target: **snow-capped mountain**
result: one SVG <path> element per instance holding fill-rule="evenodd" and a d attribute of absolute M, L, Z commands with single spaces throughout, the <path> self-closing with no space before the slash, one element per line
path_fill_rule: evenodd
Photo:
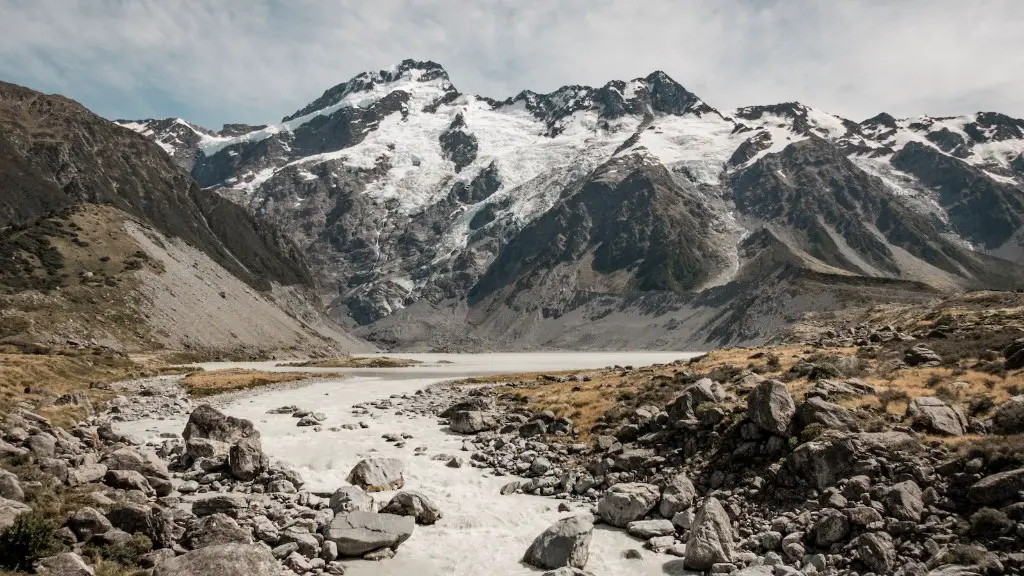
<path fill-rule="evenodd" d="M 364 327 L 365 334 L 392 344 L 461 338 L 546 343 L 580 343 L 565 334 L 613 318 L 610 310 L 666 299 L 658 310 L 643 311 L 651 319 L 676 311 L 676 325 L 688 322 L 713 338 L 739 340 L 766 330 L 746 325 L 720 311 L 755 309 L 740 286 L 776 285 L 792 271 L 849 282 L 911 290 L 1017 286 L 1024 279 L 1024 122 L 994 112 L 963 117 L 896 119 L 884 113 L 859 124 L 795 102 L 718 111 L 661 72 L 599 87 L 565 86 L 547 95 L 526 91 L 502 101 L 458 92 L 442 66 L 432 62 L 405 61 L 387 70 L 360 73 L 272 126 L 229 125 L 212 132 L 181 119 L 119 123 L 153 138 L 202 185 L 279 224 L 304 249 L 336 314 Z M 680 310 L 718 309 L 679 319 Z M 675 343 L 664 329 L 655 345 Z"/>

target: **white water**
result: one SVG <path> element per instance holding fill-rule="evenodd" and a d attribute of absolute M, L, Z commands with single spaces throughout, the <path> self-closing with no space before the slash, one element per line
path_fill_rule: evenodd
<path fill-rule="evenodd" d="M 555 521 L 569 514 L 557 512 L 558 499 L 521 495 L 500 496 L 499 488 L 513 478 L 490 476 L 475 468 L 450 469 L 443 462 L 430 460 L 430 456 L 442 452 L 468 458 L 470 453 L 460 451 L 464 437 L 445 433 L 434 418 L 375 412 L 373 418 L 351 414 L 351 405 L 396 394 L 411 393 L 434 382 L 476 375 L 513 372 L 595 368 L 613 365 L 646 365 L 688 358 L 694 353 L 551 353 L 463 355 L 421 354 L 400 355 L 426 363 L 412 368 L 345 370 L 352 374 L 346 379 L 316 383 L 305 387 L 267 391 L 236 398 L 217 406 L 227 414 L 252 420 L 260 431 L 264 450 L 274 459 L 283 460 L 300 471 L 312 491 L 330 491 L 344 484 L 347 473 L 362 458 L 372 454 L 400 457 L 406 465 L 406 488 L 423 492 L 437 503 L 445 515 L 435 526 L 419 526 L 393 559 L 378 563 L 355 560 L 346 562 L 347 574 L 354 576 L 368 575 L 465 576 L 487 574 L 496 576 L 536 574 L 540 572 L 519 562 L 533 538 Z M 679 559 L 642 550 L 643 560 L 624 560 L 621 554 L 628 549 L 642 549 L 642 542 L 620 531 L 599 526 L 594 532 L 587 569 L 598 576 L 681 574 Z M 289 404 L 325 412 L 328 417 L 322 432 L 296 427 L 296 420 L 287 415 L 267 415 L 266 410 Z M 181 432 L 185 418 L 138 421 L 119 425 L 121 431 L 149 438 L 160 432 Z M 380 438 L 386 432 L 406 432 L 414 435 L 404 448 L 397 448 Z M 273 363 L 204 364 L 207 369 L 235 366 L 282 370 Z M 371 423 L 370 429 L 331 431 L 327 428 L 361 420 Z M 412 456 L 416 446 L 428 446 L 425 456 Z M 379 499 L 390 499 L 390 492 L 374 495 Z M 439 359 L 452 364 L 436 364 Z"/>

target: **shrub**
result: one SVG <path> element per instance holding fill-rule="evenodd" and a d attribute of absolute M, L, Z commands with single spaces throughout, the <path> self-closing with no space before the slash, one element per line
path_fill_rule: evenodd
<path fill-rule="evenodd" d="M 829 429 L 828 427 L 818 422 L 813 422 L 805 427 L 800 434 L 800 438 L 802 442 L 809 442 L 816 439 Z"/>
<path fill-rule="evenodd" d="M 814 364 L 808 375 L 808 379 L 811 381 L 834 378 L 840 378 L 844 377 L 843 371 L 831 363 L 821 362 Z"/>
<path fill-rule="evenodd" d="M 877 394 L 883 410 L 887 410 L 890 403 L 897 402 L 909 402 L 910 398 L 906 391 L 901 389 L 889 389 Z"/>
<path fill-rule="evenodd" d="M 933 388 L 943 383 L 945 379 L 942 375 L 935 374 L 930 377 L 929 378 L 926 383 L 927 387 Z"/>
<path fill-rule="evenodd" d="M 773 353 L 769 353 L 766 358 L 766 362 L 765 366 L 772 372 L 777 372 L 781 370 L 781 360 L 778 355 Z"/>
<path fill-rule="evenodd" d="M 948 403 L 953 403 L 957 401 L 958 397 L 956 393 L 953 389 L 945 385 L 941 385 L 936 388 L 935 392 L 935 396 L 940 399 Z"/>
<path fill-rule="evenodd" d="M 140 557 L 152 550 L 153 545 L 151 540 L 147 536 L 137 533 L 133 537 L 123 542 L 116 544 L 108 544 L 94 550 L 97 555 L 107 561 L 116 563 L 122 566 L 129 567 L 133 567 L 138 566 Z"/>
<path fill-rule="evenodd" d="M 34 564 L 40 559 L 57 553 L 61 548 L 61 544 L 55 535 L 56 523 L 36 511 L 32 511 L 21 515 L 16 518 L 14 523 L 0 534 L 0 567 L 12 570 L 31 570 Z"/>
<path fill-rule="evenodd" d="M 998 510 L 986 507 L 979 510 L 970 517 L 971 533 L 976 536 L 993 538 L 1000 536 L 1013 527 L 1015 523 L 1004 513 Z"/>
<path fill-rule="evenodd" d="M 995 403 L 989 395 L 985 394 L 974 394 L 969 398 L 968 407 L 970 415 L 975 417 L 981 414 L 986 413 L 995 408 Z"/>

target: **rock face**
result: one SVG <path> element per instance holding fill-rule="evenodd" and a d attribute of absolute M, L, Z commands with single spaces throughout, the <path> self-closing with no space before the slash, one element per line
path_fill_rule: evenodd
<path fill-rule="evenodd" d="M 450 427 L 453 432 L 464 434 L 476 434 L 488 430 L 494 429 L 497 425 L 497 423 L 493 416 L 487 413 L 479 411 L 457 411 L 452 414 L 450 421 Z"/>
<path fill-rule="evenodd" d="M 630 522 L 641 519 L 647 515 L 659 501 L 660 492 L 656 486 L 642 483 L 624 483 L 614 485 L 605 492 L 598 505 L 598 513 L 605 522 L 615 527 L 625 528 Z"/>
<path fill-rule="evenodd" d="M 389 503 L 380 512 L 413 517 L 418 525 L 432 525 L 442 518 L 442 511 L 428 498 L 424 495 L 414 491 L 401 491 L 393 497 Z"/>
<path fill-rule="evenodd" d="M 789 428 L 796 411 L 794 402 L 785 385 L 777 380 L 767 380 L 760 383 L 750 394 L 748 398 L 748 418 L 764 430 L 773 434 L 784 436 L 788 433 Z"/>
<path fill-rule="evenodd" d="M 244 438 L 259 437 L 259 433 L 251 421 L 225 415 L 209 405 L 204 404 L 196 408 L 191 414 L 182 435 L 186 441 L 192 438 L 204 438 L 230 444 L 234 443 Z"/>
<path fill-rule="evenodd" d="M 588 560 L 590 544 L 594 527 L 592 519 L 589 515 L 576 515 L 558 521 L 538 536 L 526 551 L 523 561 L 528 564 L 539 568 L 550 569 L 565 567 L 584 568 Z"/>
<path fill-rule="evenodd" d="M 905 415 L 912 419 L 914 427 L 930 433 L 951 436 L 961 436 L 966 433 L 968 424 L 966 416 L 961 409 L 949 405 L 937 397 L 919 397 L 910 402 Z"/>
<path fill-rule="evenodd" d="M 372 551 L 384 548 L 395 550 L 412 535 L 416 523 L 412 517 L 366 512 L 351 512 L 336 516 L 325 532 L 325 538 L 336 543 L 339 555 L 346 557 L 358 557 Z"/>
<path fill-rule="evenodd" d="M 691 529 L 691 533 L 686 545 L 685 565 L 689 568 L 699 570 L 710 570 L 714 564 L 731 562 L 733 554 L 733 539 L 731 523 L 725 509 L 715 497 L 708 497 L 697 513 Z"/>
<path fill-rule="evenodd" d="M 404 485 L 404 465 L 400 460 L 393 458 L 371 458 L 360 461 L 350 472 L 347 478 L 348 482 L 371 492 L 401 489 Z"/>
<path fill-rule="evenodd" d="M 996 432 L 1003 434 L 1017 434 L 1024 433 L 1024 395 L 1019 395 L 1011 398 L 998 407 L 993 417 L 993 426 Z"/>
<path fill-rule="evenodd" d="M 256 545 L 236 544 L 222 544 L 194 550 L 183 555 L 163 561 L 154 568 L 153 576 L 193 576 L 201 574 L 208 574 L 222 576 L 280 576 L 280 566 L 267 549 Z"/>

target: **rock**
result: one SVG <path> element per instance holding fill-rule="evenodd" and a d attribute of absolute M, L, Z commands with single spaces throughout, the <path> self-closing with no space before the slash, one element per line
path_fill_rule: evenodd
<path fill-rule="evenodd" d="M 680 529 L 679 530 L 684 532 L 689 530 L 692 526 L 695 516 L 693 509 L 691 508 L 678 513 L 672 517 L 672 521 L 673 525 Z"/>
<path fill-rule="evenodd" d="M 497 420 L 490 414 L 484 412 L 472 410 L 456 411 L 451 415 L 450 422 L 450 427 L 453 432 L 470 435 L 496 428 L 498 424 Z"/>
<path fill-rule="evenodd" d="M 423 494 L 413 491 L 400 491 L 392 499 L 380 512 L 413 517 L 418 525 L 432 525 L 442 518 L 442 512 L 432 501 Z"/>
<path fill-rule="evenodd" d="M 827 548 L 832 544 L 845 539 L 850 531 L 850 521 L 846 514 L 835 509 L 828 508 L 823 510 L 820 517 L 811 530 L 814 538 L 815 545 L 821 548 Z"/>
<path fill-rule="evenodd" d="M 849 411 L 842 407 L 817 396 L 812 396 L 802 403 L 796 412 L 795 419 L 801 430 L 811 424 L 819 424 L 828 429 L 851 431 L 856 430 L 858 426 L 854 417 Z"/>
<path fill-rule="evenodd" d="M 861 535 L 856 539 L 856 553 L 861 562 L 877 573 L 884 574 L 892 573 L 896 560 L 896 553 L 891 536 L 884 532 L 869 532 Z"/>
<path fill-rule="evenodd" d="M 227 458 L 230 450 L 230 444 L 205 438 L 193 438 L 189 439 L 186 443 L 185 453 L 189 458 L 190 462 L 201 458 L 222 460 Z"/>
<path fill-rule="evenodd" d="M 747 413 L 748 418 L 764 430 L 773 434 L 781 436 L 787 435 L 796 410 L 795 404 L 785 385 L 777 380 L 766 380 L 758 385 L 749 395 L 747 403 L 748 409 Z"/>
<path fill-rule="evenodd" d="M 660 493 L 657 487 L 653 485 L 640 483 L 622 483 L 614 485 L 605 492 L 598 505 L 598 513 L 605 522 L 613 526 L 623 528 L 627 526 L 630 522 L 644 518 L 656 505 L 660 497 Z"/>
<path fill-rule="evenodd" d="M 584 568 L 588 560 L 590 543 L 594 527 L 591 515 L 581 514 L 559 520 L 536 538 L 526 552 L 523 561 L 532 566 L 545 569 L 567 567 Z"/>
<path fill-rule="evenodd" d="M 296 425 L 299 427 L 309 427 L 318 425 L 321 421 L 317 419 L 312 415 L 306 415 L 299 419 Z"/>
<path fill-rule="evenodd" d="M 393 458 L 370 458 L 361 461 L 352 469 L 347 478 L 349 483 L 363 488 L 370 492 L 375 492 L 400 489 L 404 486 L 404 465 L 400 460 Z"/>
<path fill-rule="evenodd" d="M 204 438 L 221 442 L 232 444 L 244 438 L 259 437 L 259 433 L 251 421 L 227 416 L 206 403 L 196 408 L 190 415 L 182 436 L 186 441 L 193 438 Z"/>
<path fill-rule="evenodd" d="M 269 457 L 263 453 L 259 437 L 254 436 L 241 439 L 231 446 L 228 455 L 228 462 L 232 477 L 242 481 L 251 481 L 269 468 Z"/>
<path fill-rule="evenodd" d="M 968 425 L 967 417 L 959 408 L 950 406 L 937 397 L 919 397 L 910 402 L 906 411 L 906 416 L 912 419 L 913 426 L 917 429 L 936 434 L 951 436 L 961 436 L 966 433 Z"/>
<path fill-rule="evenodd" d="M 717 403 L 719 399 L 714 390 L 714 383 L 707 377 L 685 387 L 671 404 L 666 409 L 671 418 L 678 420 L 692 420 L 696 418 L 696 408 L 700 405 L 706 403 Z"/>
<path fill-rule="evenodd" d="M 904 362 L 909 366 L 938 366 L 941 362 L 941 357 L 933 351 L 922 345 L 918 345 L 907 350 L 904 355 Z"/>
<path fill-rule="evenodd" d="M 540 576 L 594 576 L 590 573 L 573 567 L 564 567 L 551 571 L 545 572 Z"/>
<path fill-rule="evenodd" d="M 731 562 L 733 554 L 733 539 L 731 523 L 727 513 L 717 498 L 708 497 L 696 514 L 686 546 L 685 564 L 689 569 L 704 570 L 710 570 L 714 564 Z"/>
<path fill-rule="evenodd" d="M 0 498 L 19 501 L 23 501 L 25 497 L 24 493 L 17 476 L 0 468 Z"/>
<path fill-rule="evenodd" d="M 539 436 L 547 434 L 547 424 L 542 420 L 537 419 L 529 422 L 521 426 L 519 430 L 519 433 L 522 438 L 530 438 L 535 436 Z"/>
<path fill-rule="evenodd" d="M 664 518 L 671 519 L 678 513 L 690 508 L 693 504 L 696 494 L 696 490 L 693 484 L 683 472 L 673 477 L 672 479 L 662 492 L 661 499 L 658 508 L 659 512 Z"/>
<path fill-rule="evenodd" d="M 64 552 L 56 555 L 40 559 L 36 569 L 36 574 L 55 576 L 94 576 L 94 571 L 84 561 L 79 555 L 71 552 Z"/>
<path fill-rule="evenodd" d="M 152 576 L 194 576 L 202 574 L 221 576 L 280 576 L 280 567 L 268 549 L 259 546 L 248 544 L 222 544 L 203 548 L 166 560 L 155 566 Z"/>
<path fill-rule="evenodd" d="M 185 535 L 185 541 L 189 548 L 196 549 L 217 545 L 233 543 L 242 544 L 251 544 L 252 540 L 249 530 L 241 528 L 235 520 L 223 513 L 216 513 L 201 518 L 190 526 Z"/>
<path fill-rule="evenodd" d="M 102 513 L 95 509 L 90 507 L 84 507 L 77 510 L 70 515 L 67 521 L 67 525 L 74 533 L 79 541 L 85 542 L 96 535 L 105 533 L 113 528 L 112 524 Z"/>
<path fill-rule="evenodd" d="M 243 494 L 235 493 L 225 493 L 215 495 L 197 500 L 192 504 L 192 513 L 199 517 L 217 513 L 223 513 L 233 517 L 237 515 L 239 510 L 243 510 L 248 508 L 248 500 Z"/>
<path fill-rule="evenodd" d="M 395 551 L 389 548 L 381 548 L 364 554 L 362 558 L 369 561 L 378 561 L 389 560 L 395 556 Z"/>
<path fill-rule="evenodd" d="M 139 565 L 144 568 L 151 568 L 159 564 L 176 556 L 174 550 L 167 548 L 162 548 L 142 555 L 139 559 Z"/>
<path fill-rule="evenodd" d="M 145 476 L 152 476 L 166 479 L 170 478 L 166 463 L 154 453 L 150 451 L 140 451 L 129 448 L 121 448 L 106 455 L 101 461 L 109 470 L 122 470 L 135 471 Z"/>
<path fill-rule="evenodd" d="M 147 495 L 154 495 L 155 491 L 143 475 L 137 471 L 131 470 L 109 470 L 104 477 L 104 483 L 112 487 L 127 490 L 137 490 L 142 492 Z"/>
<path fill-rule="evenodd" d="M 21 502 L 4 498 L 0 498 L 0 532 L 13 525 L 17 517 L 32 510 L 29 506 Z"/>
<path fill-rule="evenodd" d="M 335 514 L 340 514 L 357 511 L 370 512 L 374 510 L 374 500 L 361 488 L 357 486 L 342 486 L 335 491 L 332 495 L 329 502 L 329 506 Z"/>
<path fill-rule="evenodd" d="M 336 543 L 340 557 L 359 557 L 368 552 L 382 548 L 396 549 L 411 536 L 416 523 L 412 517 L 366 512 L 352 512 L 335 516 L 325 533 L 325 538 Z"/>
<path fill-rule="evenodd" d="M 1011 398 L 999 406 L 993 416 L 993 430 L 998 433 L 1003 434 L 1019 434 L 1024 433 L 1024 395 L 1019 395 Z M 1022 354 L 1022 359 L 1024 359 L 1024 354 Z"/>
<path fill-rule="evenodd" d="M 65 468 L 66 482 L 70 487 L 74 487 L 98 481 L 105 477 L 108 470 L 107 466 L 103 464 L 97 463 L 98 464 L 84 465 L 69 469 Z"/>
<path fill-rule="evenodd" d="M 896 519 L 919 522 L 924 509 L 924 505 L 922 497 L 922 492 L 918 485 L 911 479 L 894 485 L 885 493 L 884 503 L 889 515 Z"/>
<path fill-rule="evenodd" d="M 656 537 L 671 535 L 675 533 L 675 527 L 671 521 L 666 519 L 657 519 L 653 520 L 639 520 L 631 522 L 626 526 L 627 532 L 632 536 L 642 539 L 648 539 Z"/>
<path fill-rule="evenodd" d="M 814 441 L 801 444 L 793 451 L 787 461 L 787 465 L 792 467 L 798 474 L 817 488 L 821 490 L 831 485 L 849 472 L 857 452 L 856 444 L 849 437 L 826 441 Z"/>
<path fill-rule="evenodd" d="M 283 531 L 279 541 L 285 544 L 290 543 L 295 543 L 299 554 L 308 558 L 315 558 L 319 556 L 321 550 L 320 543 L 314 535 L 304 530 L 293 527 Z"/>
<path fill-rule="evenodd" d="M 997 504 L 1003 501 L 1017 498 L 1019 493 L 1024 490 L 1024 468 L 1013 469 L 985 477 L 975 483 L 969 488 L 968 496 L 971 501 L 978 504 Z"/>
<path fill-rule="evenodd" d="M 25 445 L 33 455 L 39 458 L 54 457 L 56 449 L 56 439 L 51 435 L 43 433 L 39 433 L 31 436 L 26 440 Z"/>
<path fill-rule="evenodd" d="M 334 541 L 326 540 L 322 544 L 320 557 L 326 562 L 333 562 L 339 557 L 337 545 Z"/>
<path fill-rule="evenodd" d="M 513 494 L 520 489 L 521 485 L 520 481 L 513 481 L 508 483 L 507 483 L 501 487 L 499 492 L 502 496 Z"/>

